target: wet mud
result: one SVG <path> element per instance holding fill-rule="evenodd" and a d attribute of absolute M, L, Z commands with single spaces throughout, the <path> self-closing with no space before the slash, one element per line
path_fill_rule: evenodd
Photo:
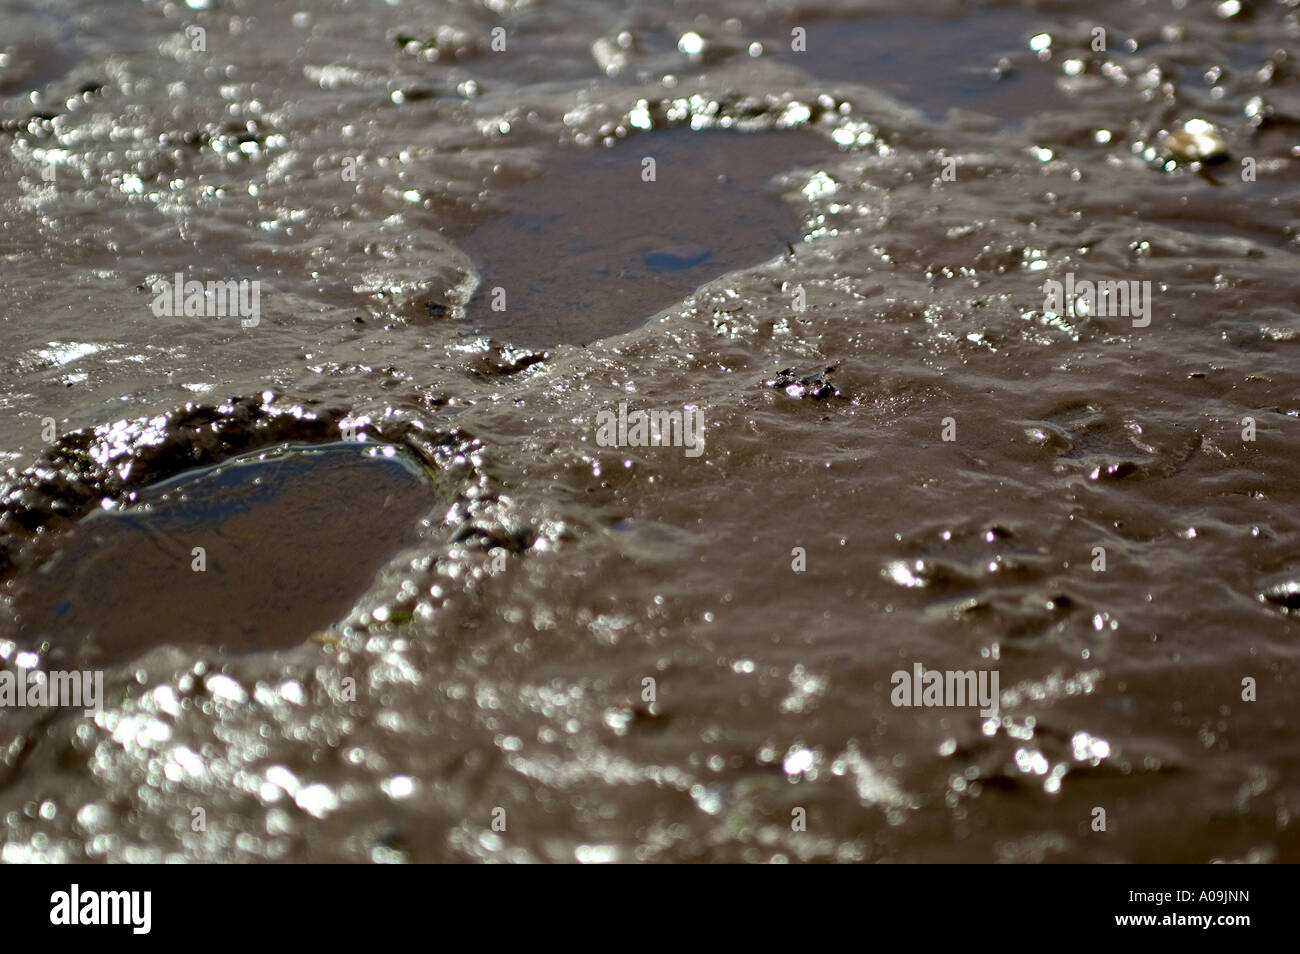
<path fill-rule="evenodd" d="M 101 713 L 0 711 L 3 861 L 204 861 L 1285 862 L 1300 859 L 1300 761 L 1294 743 L 1300 577 L 1300 471 L 1297 467 L 1300 19 L 1288 4 L 798 2 L 760 11 L 738 1 L 321 7 L 236 0 L 203 10 L 148 4 L 92 11 L 54 0 L 5 6 L 0 71 L 0 664 L 9 670 L 102 665 L 110 701 Z M 998 670 L 1000 712 L 893 704 L 893 673 Z M 598 412 L 699 410 L 705 450 L 599 442 Z M 154 287 L 180 273 L 186 281 L 259 281 L 261 315 L 156 313 Z M 1145 315 L 1046 294 L 1067 281 L 1136 283 Z M 399 458 L 338 460 L 357 432 Z M 213 575 L 196 596 L 193 548 L 202 544 Z"/>

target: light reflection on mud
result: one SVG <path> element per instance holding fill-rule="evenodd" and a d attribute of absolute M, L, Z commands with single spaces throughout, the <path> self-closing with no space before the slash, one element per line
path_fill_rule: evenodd
<path fill-rule="evenodd" d="M 1 459 L 13 469 L 0 488 L 0 657 L 10 670 L 53 658 L 12 622 L 34 555 L 58 551 L 78 516 L 165 478 L 288 442 L 337 442 L 347 421 L 420 457 L 439 481 L 431 525 L 408 547 L 406 520 L 353 531 L 388 561 L 315 641 L 244 655 L 199 642 L 153 648 L 107 670 L 112 703 L 90 721 L 73 712 L 0 711 L 0 811 L 7 824 L 2 860 L 1013 861 L 1296 861 L 1296 756 L 1290 725 L 1300 568 L 1300 476 L 1296 471 L 1296 12 L 1277 3 L 1225 18 L 1211 5 L 1001 5 L 956 15 L 943 4 L 835 3 L 762 14 L 731 0 L 674 7 L 567 0 L 537 10 L 440 4 L 351 9 L 237 1 L 204 12 L 153 3 L 88 12 L 59 1 L 3 13 L 22 38 L 0 45 Z M 668 294 L 623 303 L 616 326 L 582 323 L 583 290 L 560 240 L 521 232 L 507 268 L 556 272 L 566 300 L 483 315 L 504 258 L 513 206 L 575 207 L 568 156 L 624 157 L 669 140 L 701 196 L 716 179 L 711 136 L 781 144 L 724 155 L 744 193 L 667 217 L 638 204 L 627 250 L 589 237 L 595 267 L 686 263 Z M 596 445 L 594 415 L 621 403 L 703 409 L 707 451 Z M 1001 713 L 891 705 L 891 674 L 913 667 L 1001 672 Z M 196 280 L 261 281 L 262 320 L 152 315 L 150 285 L 179 271 Z M 1042 284 L 1065 278 L 1152 282 L 1152 320 L 1047 307 Z M 362 484 L 330 508 L 363 525 L 383 487 Z M 1226 160 L 1206 166 L 1176 136 L 1196 119 Z M 764 242 L 718 254 L 760 204 Z M 594 174 L 582 201 L 596 205 L 613 187 Z M 794 27 L 807 27 L 807 54 L 784 50 Z M 675 238 L 676 218 L 715 228 Z M 784 213 L 800 241 L 769 236 Z M 504 24 L 508 51 L 491 50 L 491 29 Z"/>

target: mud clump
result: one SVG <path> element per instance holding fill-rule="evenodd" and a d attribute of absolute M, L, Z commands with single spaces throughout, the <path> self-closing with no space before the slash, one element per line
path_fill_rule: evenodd
<path fill-rule="evenodd" d="M 765 386 L 782 390 L 791 397 L 799 399 L 807 397 L 818 401 L 842 396 L 840 390 L 830 381 L 829 376 L 835 370 L 834 366 L 801 375 L 792 368 L 784 369 L 774 377 L 765 381 Z"/>

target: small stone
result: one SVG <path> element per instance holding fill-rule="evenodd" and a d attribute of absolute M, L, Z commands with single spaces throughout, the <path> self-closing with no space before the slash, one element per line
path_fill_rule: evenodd
<path fill-rule="evenodd" d="M 1187 162 L 1202 162 L 1207 163 L 1223 161 L 1228 158 L 1227 144 L 1223 136 L 1214 125 L 1202 119 L 1192 119 L 1187 121 L 1164 138 L 1163 146 L 1176 160 Z"/>

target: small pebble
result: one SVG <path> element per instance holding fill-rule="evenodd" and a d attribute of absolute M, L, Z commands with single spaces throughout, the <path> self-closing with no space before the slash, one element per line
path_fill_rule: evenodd
<path fill-rule="evenodd" d="M 1165 137 L 1162 145 L 1176 160 L 1188 162 L 1209 162 L 1222 161 L 1228 157 L 1227 142 L 1214 125 L 1202 119 L 1191 119 Z"/>

